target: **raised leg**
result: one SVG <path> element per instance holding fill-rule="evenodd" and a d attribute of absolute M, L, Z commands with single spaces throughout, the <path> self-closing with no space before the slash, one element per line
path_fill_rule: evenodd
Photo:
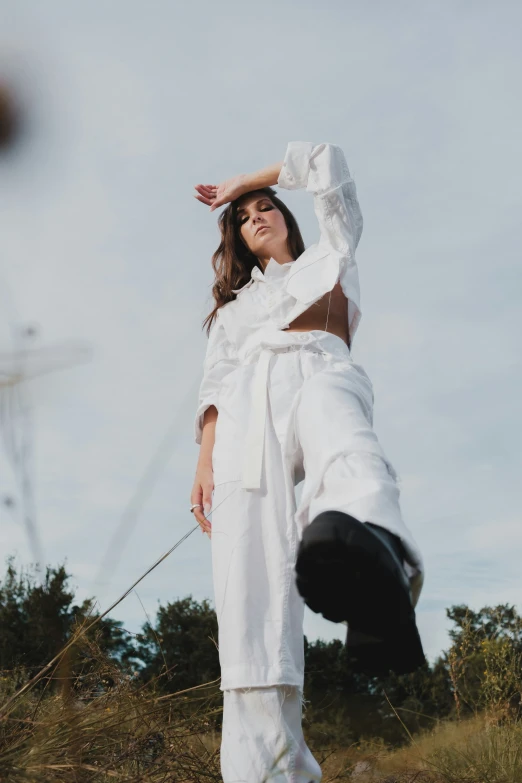
<path fill-rule="evenodd" d="M 302 534 L 296 565 L 297 587 L 310 608 L 335 622 L 346 621 L 349 627 L 348 644 L 355 656 L 354 665 L 370 673 L 386 673 L 390 668 L 399 673 L 412 671 L 425 661 L 416 627 L 414 608 L 423 573 L 420 553 L 402 519 L 396 473 L 382 449 L 372 428 L 371 394 L 350 371 L 341 373 L 326 370 L 318 373 L 305 382 L 295 410 L 295 430 L 304 458 L 305 482 L 297 517 Z"/>

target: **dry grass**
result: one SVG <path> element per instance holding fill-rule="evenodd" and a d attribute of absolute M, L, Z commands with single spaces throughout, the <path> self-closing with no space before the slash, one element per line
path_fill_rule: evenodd
<path fill-rule="evenodd" d="M 456 707 L 457 720 L 436 721 L 433 730 L 414 737 L 409 734 L 407 744 L 399 749 L 387 748 L 378 743 L 368 743 L 349 750 L 344 757 L 332 758 L 325 768 L 325 782 L 345 779 L 356 780 L 360 783 L 422 783 L 522 783 L 522 723 L 520 711 L 522 702 L 522 673 L 520 647 L 516 640 L 507 637 L 484 640 L 478 630 L 465 623 L 463 633 L 450 652 L 448 660 Z M 464 708 L 470 717 L 461 719 Z"/>
<path fill-rule="evenodd" d="M 86 642 L 90 649 L 88 670 L 71 676 L 64 664 L 37 687 L 23 693 L 14 703 L 11 711 L 0 727 L 0 780 L 15 783 L 29 781 L 130 781 L 156 782 L 170 780 L 193 782 L 220 781 L 217 741 L 212 736 L 215 717 L 221 712 L 220 693 L 216 683 L 206 684 L 190 691 L 166 695 L 157 690 L 155 682 L 141 687 L 128 675 L 123 675 L 117 666 L 101 654 L 95 642 Z M 21 680 L 20 672 L 1 679 L 0 699 L 3 703 L 12 695 L 14 678 Z"/>
<path fill-rule="evenodd" d="M 448 721 L 440 724 L 432 731 L 414 739 L 406 747 L 396 750 L 369 744 L 350 751 L 333 756 L 324 766 L 325 781 L 346 780 L 356 780 L 360 783 L 407 783 L 411 781 L 437 783 L 519 783 L 522 779 L 522 728 L 521 724 L 493 725 L 483 716 L 456 723 Z"/>
<path fill-rule="evenodd" d="M 65 656 L 59 657 L 53 669 L 46 668 L 39 679 L 17 670 L 0 677 L 0 704 L 10 705 L 0 725 L 0 781 L 54 783 L 101 783 L 107 781 L 201 783 L 221 780 L 219 765 L 219 717 L 222 703 L 218 683 L 207 683 L 188 691 L 165 695 L 157 681 L 141 685 L 136 677 L 123 673 L 117 664 L 101 652 L 95 637 L 80 636 Z M 309 731 L 312 750 L 323 768 L 323 783 L 351 780 L 368 783 L 522 783 L 522 724 L 520 713 L 522 683 L 519 647 L 506 640 L 473 643 L 472 638 L 463 638 L 458 645 L 461 655 L 450 659 L 457 717 L 467 708 L 468 718 L 434 722 L 434 729 L 417 736 L 406 736 L 406 744 L 400 749 L 388 747 L 379 739 L 339 749 L 326 742 L 320 748 L 313 726 Z M 471 687 L 479 670 L 482 683 L 478 692 Z M 469 709 L 473 693 L 477 709 Z"/>

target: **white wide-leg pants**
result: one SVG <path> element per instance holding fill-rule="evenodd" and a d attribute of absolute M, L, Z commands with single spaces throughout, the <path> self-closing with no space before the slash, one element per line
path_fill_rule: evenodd
<path fill-rule="evenodd" d="M 344 511 L 364 522 L 379 524 L 402 538 L 407 557 L 405 564 L 416 603 L 423 579 L 423 565 L 420 553 L 401 515 L 396 473 L 373 432 L 373 388 L 370 380 L 360 365 L 355 364 L 345 343 L 334 335 L 317 330 L 306 333 L 286 333 L 286 344 L 269 346 L 273 351 L 268 376 L 268 397 L 260 489 L 245 489 L 242 485 L 242 465 L 247 456 L 245 444 L 254 366 L 243 365 L 226 377 L 220 394 L 213 455 L 214 487 L 211 518 L 214 596 L 219 629 L 219 651 L 224 702 L 222 753 L 224 783 L 260 783 L 269 772 L 268 761 L 291 770 L 297 746 L 306 777 L 291 771 L 276 780 L 298 783 L 317 779 L 317 765 L 302 740 L 300 709 L 292 708 L 280 686 L 293 686 L 294 700 L 300 703 L 304 680 L 303 602 L 295 585 L 294 566 L 301 532 L 322 511 L 332 509 Z M 298 508 L 293 487 L 304 478 L 301 497 Z M 278 759 L 283 739 L 290 755 Z M 279 727 L 276 732 L 267 730 L 270 724 Z"/>
<path fill-rule="evenodd" d="M 282 685 L 263 688 L 225 690 L 221 750 L 221 770 L 224 783 L 269 783 L 314 783 L 321 780 L 321 770 L 306 744 L 301 727 L 302 713 L 302 692 L 296 687 Z"/>

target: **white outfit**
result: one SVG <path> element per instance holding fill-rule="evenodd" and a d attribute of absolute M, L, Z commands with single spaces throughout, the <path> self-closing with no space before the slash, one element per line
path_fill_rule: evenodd
<path fill-rule="evenodd" d="M 306 745 L 301 726 L 302 707 L 300 690 L 290 686 L 279 687 L 225 690 L 222 731 L 221 768 L 224 781 L 259 783 L 263 781 L 270 783 L 309 783 L 321 780 L 321 769 Z"/>
<path fill-rule="evenodd" d="M 344 340 L 326 331 L 290 332 L 283 330 L 339 281 L 348 300 L 348 320 L 352 343 L 361 315 L 355 250 L 362 231 L 362 217 L 356 193 L 342 150 L 336 145 L 289 142 L 277 185 L 286 189 L 303 188 L 313 193 L 321 238 L 294 261 L 280 265 L 272 258 L 263 272 L 255 266 L 248 283 L 236 291 L 236 299 L 220 308 L 209 336 L 195 424 L 195 440 L 200 444 L 204 411 L 212 404 L 218 409 L 213 455 L 214 487 L 211 516 L 214 593 L 219 629 L 221 688 L 225 693 L 226 727 L 234 726 L 239 716 L 239 689 L 265 690 L 273 686 L 293 686 L 300 695 L 304 679 L 303 623 L 304 603 L 295 586 L 294 565 L 301 532 L 321 511 L 333 509 L 347 512 L 363 522 L 375 523 L 398 535 L 404 543 L 414 605 L 418 600 L 424 576 L 422 557 L 401 515 L 396 473 L 373 431 L 373 385 L 362 367 L 354 362 Z M 222 766 L 223 780 L 257 783 L 258 768 L 266 770 L 266 754 L 276 757 L 277 743 L 259 739 L 246 754 L 237 753 L 237 733 L 228 729 L 223 733 Z M 319 780 L 314 757 L 300 747 L 304 778 L 293 772 L 280 779 L 294 782 Z M 262 721 L 259 706 L 252 699 L 241 702 L 259 731 Z M 283 734 L 301 743 L 300 719 Z M 293 486 L 305 479 L 298 509 Z M 226 759 L 235 754 L 238 766 L 234 771 Z M 247 762 L 253 764 L 254 776 L 247 769 Z M 288 770 L 294 764 L 289 750 Z"/>

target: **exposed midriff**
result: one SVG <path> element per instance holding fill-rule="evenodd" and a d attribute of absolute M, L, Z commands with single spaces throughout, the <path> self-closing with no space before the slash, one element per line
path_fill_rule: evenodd
<path fill-rule="evenodd" d="M 340 282 L 337 282 L 333 289 L 316 302 L 290 323 L 286 331 L 299 331 L 322 330 L 338 335 L 348 346 L 348 301 L 342 290 Z"/>

